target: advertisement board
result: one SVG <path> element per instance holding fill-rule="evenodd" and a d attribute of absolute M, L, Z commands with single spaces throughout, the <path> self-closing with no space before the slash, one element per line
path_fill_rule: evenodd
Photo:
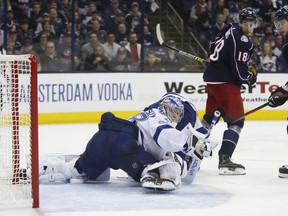
<path fill-rule="evenodd" d="M 74 122 L 99 121 L 101 114 L 107 111 L 113 112 L 120 117 L 126 118 L 142 110 L 148 105 L 160 99 L 163 94 L 172 91 L 182 94 L 189 98 L 194 104 L 201 114 L 204 112 L 206 100 L 206 85 L 203 81 L 201 73 L 92 73 L 79 73 L 75 74 L 39 74 L 38 85 L 39 119 L 40 123 L 61 122 Z M 286 74 L 260 74 L 256 84 L 251 87 L 247 85 L 243 85 L 241 89 L 245 110 L 250 110 L 266 102 L 269 96 L 274 89 L 280 85 L 284 85 L 288 75 Z M 274 109 L 267 107 L 260 111 L 270 110 L 269 116 L 262 115 L 263 119 L 280 119 L 283 112 L 287 119 L 287 103 L 284 106 Z M 257 115 L 253 114 L 259 119 L 260 110 Z"/>

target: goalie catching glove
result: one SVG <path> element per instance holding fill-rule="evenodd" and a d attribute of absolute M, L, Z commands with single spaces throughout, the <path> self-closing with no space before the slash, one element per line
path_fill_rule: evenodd
<path fill-rule="evenodd" d="M 192 127 L 190 123 L 188 126 L 191 135 L 188 139 L 186 145 L 184 149 L 184 151 L 186 154 L 191 156 L 193 152 L 197 154 L 199 158 L 207 157 L 211 157 L 213 149 L 219 144 L 219 141 L 211 139 L 212 138 L 205 138 L 205 134 L 199 132 Z"/>
<path fill-rule="evenodd" d="M 288 81 L 285 86 L 279 88 L 272 92 L 268 100 L 269 102 L 269 106 L 274 108 L 283 105 L 288 99 Z"/>

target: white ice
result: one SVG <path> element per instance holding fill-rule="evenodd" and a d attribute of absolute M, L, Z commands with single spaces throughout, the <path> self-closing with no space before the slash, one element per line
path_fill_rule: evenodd
<path fill-rule="evenodd" d="M 246 166 L 247 175 L 241 176 L 221 176 L 217 174 L 217 149 L 212 158 L 204 159 L 201 168 L 192 185 L 183 185 L 175 191 L 163 193 L 145 190 L 138 183 L 125 179 L 126 175 L 121 171 L 112 171 L 112 176 L 110 182 L 93 184 L 74 184 L 40 185 L 40 209 L 23 208 L 5 209 L 0 210 L 0 216 L 20 216 L 90 216 L 94 215 L 101 216 L 115 215 L 126 216 L 168 215 L 187 216 L 195 215 L 216 216 L 269 216 L 273 215 L 282 216 L 288 216 L 288 179 L 278 178 L 278 168 L 288 162 L 288 150 L 287 121 L 282 121 L 247 121 L 241 135 L 239 143 L 233 156 L 233 160 Z M 68 125 L 39 125 L 39 147 L 40 154 L 60 153 L 69 154 L 79 154 L 83 152 L 87 142 L 97 130 L 97 124 L 72 124 Z M 211 136 L 220 140 L 226 124 L 221 122 L 214 129 Z"/>

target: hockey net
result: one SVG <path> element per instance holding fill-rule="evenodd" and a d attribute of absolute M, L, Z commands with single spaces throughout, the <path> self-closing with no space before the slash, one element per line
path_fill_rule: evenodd
<path fill-rule="evenodd" d="M 37 88 L 37 61 L 34 55 L 0 55 L 0 208 L 23 206 L 39 207 L 38 160 L 38 123 Z"/>

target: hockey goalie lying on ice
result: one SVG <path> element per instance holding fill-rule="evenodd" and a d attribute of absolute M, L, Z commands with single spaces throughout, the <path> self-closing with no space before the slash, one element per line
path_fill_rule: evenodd
<path fill-rule="evenodd" d="M 107 112 L 102 115 L 98 130 L 89 141 L 83 154 L 79 156 L 49 156 L 40 158 L 40 183 L 55 182 L 84 182 L 88 179 L 103 181 L 109 180 L 110 176 L 110 168 L 115 170 L 120 169 L 126 172 L 132 178 L 136 181 L 140 182 L 142 187 L 149 189 L 166 190 L 173 190 L 181 185 L 181 177 L 183 182 L 192 183 L 196 173 L 199 169 L 203 156 L 210 157 L 213 149 L 219 143 L 209 138 L 210 132 L 205 129 L 198 118 L 195 107 L 184 97 L 175 93 L 168 93 L 162 97 L 159 101 L 149 106 L 142 112 L 137 114 L 126 120 L 115 117 L 112 113 Z M 214 124 L 219 120 L 217 119 Z"/>

